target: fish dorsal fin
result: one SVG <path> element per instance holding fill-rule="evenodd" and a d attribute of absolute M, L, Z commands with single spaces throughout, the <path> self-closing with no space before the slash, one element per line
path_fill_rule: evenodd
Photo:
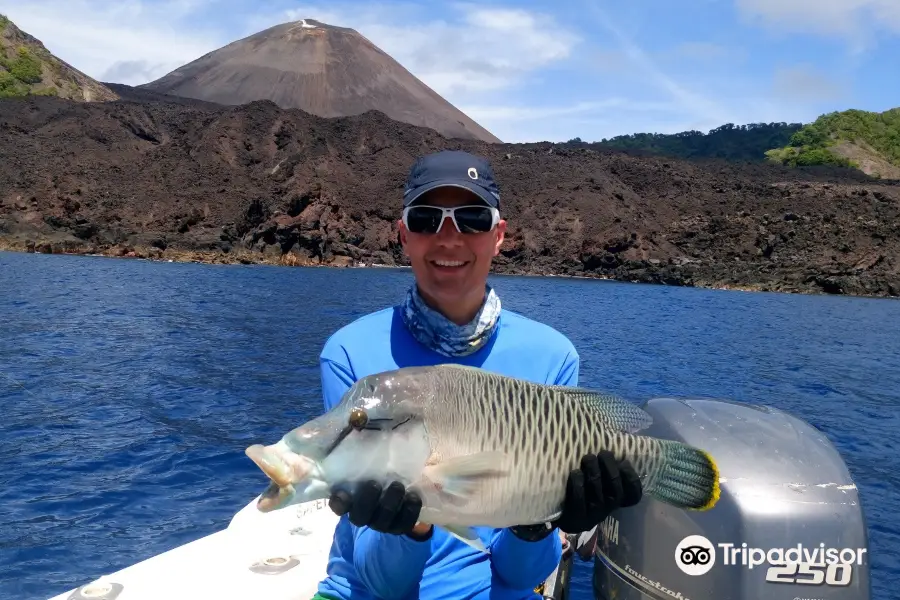
<path fill-rule="evenodd" d="M 617 396 L 585 388 L 555 385 L 549 386 L 551 390 L 565 397 L 566 401 L 572 401 L 579 402 L 590 408 L 601 422 L 614 429 L 628 433 L 633 433 L 645 429 L 651 425 L 653 421 L 652 416 L 640 407 Z"/>

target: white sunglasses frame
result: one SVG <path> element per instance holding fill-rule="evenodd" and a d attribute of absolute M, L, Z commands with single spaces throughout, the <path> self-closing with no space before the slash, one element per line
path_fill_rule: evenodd
<path fill-rule="evenodd" d="M 488 233 L 496 228 L 500 220 L 500 215 L 499 211 L 496 207 L 488 206 L 482 204 L 457 206 L 453 207 L 443 207 L 431 205 L 422 204 L 404 207 L 402 214 L 402 221 L 405 227 L 409 229 L 407 217 L 410 210 L 419 207 L 426 207 L 442 211 L 441 218 L 437 230 L 431 234 L 422 234 L 425 235 L 437 235 L 441 230 L 448 216 L 449 216 L 455 227 L 458 232 L 465 235 L 470 234 L 462 232 L 455 218 L 455 210 L 465 208 L 486 208 L 491 212 L 492 218 L 491 228 L 486 232 L 475 232 L 478 233 Z"/>

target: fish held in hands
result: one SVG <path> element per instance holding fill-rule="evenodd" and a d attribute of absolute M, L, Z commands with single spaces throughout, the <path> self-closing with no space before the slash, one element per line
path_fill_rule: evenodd
<path fill-rule="evenodd" d="M 245 453 L 273 480 L 256 505 L 263 513 L 302 502 L 329 497 L 334 485 L 374 480 L 385 486 L 397 480 L 423 499 L 419 521 L 442 527 L 473 546 L 483 549 L 472 527 L 483 526 L 499 528 L 549 522 L 560 516 L 569 471 L 579 467 L 582 456 L 609 450 L 617 460 L 627 459 L 642 480 L 643 494 L 683 509 L 707 510 L 719 499 L 719 474 L 714 459 L 706 452 L 679 442 L 637 434 L 652 423 L 651 416 L 638 406 L 616 397 L 582 388 L 538 384 L 472 367 L 449 364 L 404 368 L 366 376 L 355 383 L 332 410 L 288 432 L 277 444 L 249 446 Z"/>

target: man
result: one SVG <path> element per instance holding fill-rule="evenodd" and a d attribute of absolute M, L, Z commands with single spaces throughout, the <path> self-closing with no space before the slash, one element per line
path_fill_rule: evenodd
<path fill-rule="evenodd" d="M 503 243 L 507 222 L 499 217 L 500 195 L 489 163 L 465 152 L 449 151 L 423 156 L 411 167 L 403 198 L 399 237 L 416 279 L 402 304 L 364 316 L 330 336 L 320 356 L 322 383 L 326 410 L 334 406 L 355 381 L 370 374 L 403 367 L 454 362 L 546 384 L 577 385 L 580 359 L 572 343 L 555 329 L 505 310 L 487 280 L 492 261 Z M 617 465 L 609 455 L 587 457 L 570 477 L 562 516 L 554 524 L 500 529 L 481 528 L 478 533 L 490 553 L 481 553 L 443 530 L 417 522 L 422 501 L 396 481 L 383 490 L 375 483 L 334 490 L 329 505 L 341 518 L 335 532 L 326 578 L 320 583 L 318 597 L 335 599 L 392 598 L 454 599 L 469 598 L 515 599 L 539 597 L 532 590 L 549 576 L 560 560 L 562 543 L 556 528 L 571 534 L 592 529 L 615 508 L 637 504 L 642 492 L 639 479 L 627 464 Z"/>

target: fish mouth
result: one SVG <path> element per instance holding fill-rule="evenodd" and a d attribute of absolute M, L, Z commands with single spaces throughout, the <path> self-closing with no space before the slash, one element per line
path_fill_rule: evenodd
<path fill-rule="evenodd" d="M 245 453 L 266 475 L 271 481 L 269 485 L 260 496 L 257 502 L 257 508 L 262 512 L 270 512 L 288 504 L 297 493 L 296 484 L 306 482 L 316 463 L 305 457 L 275 446 L 264 446 L 259 443 L 246 448 Z"/>
<path fill-rule="evenodd" d="M 245 454 L 274 482 L 282 487 L 287 487 L 306 479 L 311 473 L 314 463 L 305 457 L 291 453 L 282 452 L 272 446 L 264 446 L 256 443 L 245 450 Z"/>
<path fill-rule="evenodd" d="M 249 447 L 245 450 L 245 454 L 278 486 L 285 487 L 292 484 L 290 470 L 283 459 L 268 448 L 260 444 L 256 444 Z"/>
<path fill-rule="evenodd" d="M 286 501 L 290 499 L 294 493 L 294 489 L 292 485 L 282 486 L 277 483 L 272 481 L 259 497 L 256 506 L 259 511 L 265 513 L 275 510 L 285 505 Z"/>

